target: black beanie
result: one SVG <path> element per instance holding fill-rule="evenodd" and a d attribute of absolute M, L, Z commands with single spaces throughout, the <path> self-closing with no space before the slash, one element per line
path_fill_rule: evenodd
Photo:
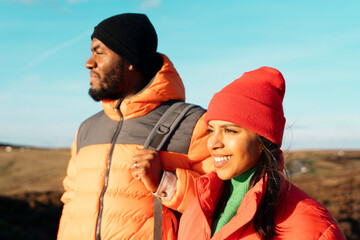
<path fill-rule="evenodd" d="M 157 52 L 157 35 L 153 26 L 147 16 L 143 14 L 127 13 L 124 14 L 116 15 L 102 21 L 95 27 L 91 39 L 96 38 L 99 40 L 114 52 L 125 59 L 147 77 L 153 77 L 163 64 L 163 59 Z"/>

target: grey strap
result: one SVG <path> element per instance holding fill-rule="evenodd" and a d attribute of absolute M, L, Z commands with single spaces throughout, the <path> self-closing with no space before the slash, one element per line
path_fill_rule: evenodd
<path fill-rule="evenodd" d="M 185 115 L 191 108 L 195 106 L 195 105 L 182 102 L 176 102 L 169 107 L 164 114 L 158 121 L 150 133 L 146 140 L 144 144 L 144 149 L 154 149 L 160 151 L 165 143 L 166 143 L 168 139 L 172 134 Z"/>
<path fill-rule="evenodd" d="M 175 130 L 184 117 L 187 112 L 196 105 L 180 102 L 176 102 L 169 107 L 164 114 L 158 121 L 150 133 L 146 140 L 144 144 L 144 149 L 154 149 L 160 151 L 169 138 Z M 162 201 L 154 195 L 154 231 L 153 240 L 162 240 Z"/>
<path fill-rule="evenodd" d="M 162 201 L 161 199 L 154 196 L 154 230 L 153 239 L 156 240 L 161 240 L 162 238 Z"/>

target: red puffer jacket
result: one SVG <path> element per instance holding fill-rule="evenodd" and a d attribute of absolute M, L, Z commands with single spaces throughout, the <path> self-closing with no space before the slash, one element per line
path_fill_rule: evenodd
<path fill-rule="evenodd" d="M 263 181 L 259 181 L 253 188 L 248 191 L 241 203 L 235 216 L 215 234 L 211 238 L 211 218 L 222 188 L 223 181 L 217 177 L 216 172 L 212 172 L 197 179 L 196 186 L 196 193 L 197 197 L 191 203 L 182 216 L 180 223 L 178 240 L 203 240 L 207 239 L 218 240 L 235 240 L 240 239 L 249 240 L 260 239 L 255 232 L 253 224 L 253 219 L 258 206 L 261 200 L 263 191 Z M 309 240 L 313 239 L 330 240 L 344 240 L 346 239 L 328 211 L 319 203 L 302 191 L 293 185 L 291 185 L 290 190 L 285 192 L 281 198 L 278 209 L 276 211 L 274 220 L 279 234 L 273 239 L 300 240 Z"/>

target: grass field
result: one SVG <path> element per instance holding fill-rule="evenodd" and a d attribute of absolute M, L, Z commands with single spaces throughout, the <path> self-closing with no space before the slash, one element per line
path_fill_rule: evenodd
<path fill-rule="evenodd" d="M 62 181 L 66 173 L 67 164 L 70 157 L 70 151 L 67 149 L 45 149 L 23 148 L 13 148 L 10 152 L 5 151 L 5 148 L 0 149 L 0 195 L 12 195 L 27 192 L 62 191 Z"/>
<path fill-rule="evenodd" d="M 332 151 L 308 151 L 290 152 L 285 155 L 285 161 L 290 172 L 294 166 L 306 167 L 303 173 L 297 171 L 291 178 L 292 182 L 324 205 L 332 214 L 339 224 L 347 239 L 352 240 L 360 240 L 360 151 L 350 151 L 334 150 Z"/>
<path fill-rule="evenodd" d="M 43 240 L 56 239 L 57 226 L 61 213 L 62 206 L 59 200 L 63 190 L 62 181 L 66 173 L 66 169 L 70 154 L 69 149 L 55 149 L 11 148 L 0 147 L 0 239 L 4 240 L 9 239 Z M 338 150 L 326 151 L 297 151 L 285 153 L 286 166 L 292 182 L 327 207 L 339 224 L 348 240 L 360 239 L 360 151 L 346 151 Z"/>

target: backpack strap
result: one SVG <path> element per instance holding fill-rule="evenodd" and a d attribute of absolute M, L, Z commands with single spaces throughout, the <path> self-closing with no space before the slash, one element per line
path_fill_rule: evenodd
<path fill-rule="evenodd" d="M 164 145 L 172 135 L 173 133 L 188 111 L 196 105 L 180 102 L 176 102 L 169 107 L 163 115 L 158 121 L 148 136 L 144 144 L 144 149 L 154 149 L 160 151 Z M 153 240 L 162 240 L 162 200 L 154 196 L 154 231 Z"/>
<path fill-rule="evenodd" d="M 195 105 L 182 102 L 176 102 L 169 107 L 163 115 L 158 121 L 148 136 L 144 144 L 144 149 L 154 149 L 160 151 L 169 138 L 177 127 L 178 125 L 183 119 L 185 115 L 189 110 L 195 106 Z"/>
<path fill-rule="evenodd" d="M 162 238 L 162 201 L 161 199 L 154 196 L 154 225 L 153 240 L 161 240 Z"/>

